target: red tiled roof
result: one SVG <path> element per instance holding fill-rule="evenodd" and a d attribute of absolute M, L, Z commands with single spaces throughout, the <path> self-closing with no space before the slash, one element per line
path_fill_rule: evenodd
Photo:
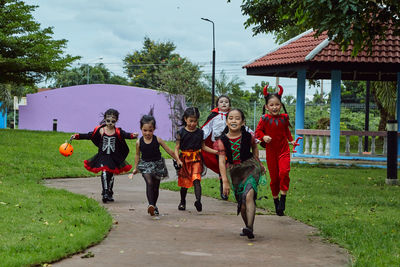
<path fill-rule="evenodd" d="M 369 54 L 365 51 L 360 52 L 356 57 L 351 57 L 352 48 L 350 46 L 344 53 L 337 44 L 332 41 L 329 41 L 326 33 L 321 34 L 318 38 L 314 38 L 314 32 L 307 32 L 302 35 L 298 36 L 296 40 L 290 41 L 277 49 L 242 67 L 245 68 L 256 68 L 272 66 L 279 66 L 302 63 L 310 63 L 315 62 L 324 63 L 383 63 L 400 64 L 400 37 L 389 34 L 387 35 L 385 40 L 378 42 L 373 47 L 372 54 Z"/>

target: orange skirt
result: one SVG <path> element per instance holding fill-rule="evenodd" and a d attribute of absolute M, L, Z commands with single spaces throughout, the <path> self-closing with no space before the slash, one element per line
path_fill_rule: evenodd
<path fill-rule="evenodd" d="M 201 175 L 203 171 L 203 165 L 201 155 L 201 150 L 194 151 L 188 150 L 184 150 L 186 151 L 181 151 L 180 159 L 183 163 L 182 167 L 178 173 L 178 186 L 180 187 L 189 188 L 193 186 L 193 180 L 201 180 Z"/>

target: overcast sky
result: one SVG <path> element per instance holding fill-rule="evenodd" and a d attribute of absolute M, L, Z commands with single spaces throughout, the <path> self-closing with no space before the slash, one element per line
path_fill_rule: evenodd
<path fill-rule="evenodd" d="M 242 66 L 252 59 L 258 58 L 277 46 L 271 35 L 262 35 L 252 36 L 252 29 L 245 29 L 243 24 L 246 19 L 241 13 L 240 5 L 242 1 L 234 0 L 230 3 L 225 0 L 139 0 L 46 0 L 24 0 L 27 4 L 38 5 L 34 13 L 35 20 L 41 23 L 42 27 L 52 26 L 54 31 L 53 39 L 68 39 L 66 52 L 74 56 L 82 56 L 81 63 L 104 63 L 113 73 L 124 76 L 122 60 L 126 55 L 142 49 L 145 35 L 155 41 L 161 42 L 172 41 L 176 46 L 176 52 L 193 62 L 203 66 L 204 73 L 211 74 L 212 48 L 212 23 L 201 20 L 202 16 L 215 22 L 216 76 L 222 69 L 231 78 L 235 76 L 247 83 L 244 89 L 249 89 L 256 83 L 267 81 L 275 85 L 275 77 L 265 77 L 247 76 Z M 296 80 L 292 79 L 281 79 L 280 83 L 284 87 L 287 94 L 295 95 Z"/>

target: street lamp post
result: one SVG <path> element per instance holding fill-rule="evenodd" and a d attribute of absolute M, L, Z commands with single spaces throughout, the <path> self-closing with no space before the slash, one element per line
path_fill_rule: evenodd
<path fill-rule="evenodd" d="M 215 31 L 214 22 L 206 18 L 201 18 L 201 19 L 212 23 L 213 27 L 213 43 L 212 60 L 212 92 L 211 109 L 215 108 L 214 107 L 215 91 Z"/>

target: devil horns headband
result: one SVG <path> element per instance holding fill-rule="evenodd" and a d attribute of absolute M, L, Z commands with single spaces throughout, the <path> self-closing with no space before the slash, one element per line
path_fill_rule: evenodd
<path fill-rule="evenodd" d="M 264 97 L 267 97 L 269 94 L 268 90 L 267 90 L 269 86 L 269 83 L 267 83 L 265 87 L 264 86 L 263 91 Z M 283 93 L 283 87 L 280 85 L 278 85 L 279 91 L 277 94 L 281 97 Z"/>

